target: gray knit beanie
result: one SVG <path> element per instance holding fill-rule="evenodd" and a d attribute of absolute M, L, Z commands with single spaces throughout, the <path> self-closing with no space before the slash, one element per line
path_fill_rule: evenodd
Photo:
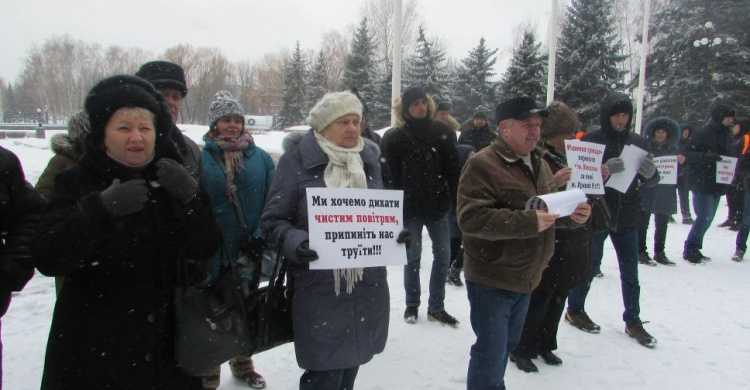
<path fill-rule="evenodd" d="M 237 115 L 243 118 L 244 122 L 244 110 L 239 101 L 234 98 L 231 93 L 225 90 L 223 90 L 216 93 L 209 108 L 209 115 L 208 119 L 209 125 L 209 130 L 213 129 L 217 121 L 227 116 L 233 115 Z"/>
<path fill-rule="evenodd" d="M 363 108 L 361 103 L 357 96 L 348 91 L 327 93 L 315 105 L 310 112 L 307 120 L 309 125 L 319 132 L 320 132 L 337 119 L 346 115 L 355 114 L 361 118 Z"/>

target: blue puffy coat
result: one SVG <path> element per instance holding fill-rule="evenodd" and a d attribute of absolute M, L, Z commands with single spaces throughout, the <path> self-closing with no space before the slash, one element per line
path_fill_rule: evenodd
<path fill-rule="evenodd" d="M 680 151 L 678 144 L 680 139 L 680 127 L 678 123 L 667 117 L 657 117 L 646 124 L 643 135 L 646 137 L 649 147 L 648 151 L 656 157 L 677 155 Z M 671 215 L 677 213 L 676 185 L 659 183 L 656 187 L 643 187 L 640 189 L 641 203 L 641 209 L 645 212 L 654 214 Z M 654 140 L 654 134 L 657 129 L 665 129 L 669 133 L 665 144 L 661 145 L 657 145 Z"/>
<path fill-rule="evenodd" d="M 350 368 L 366 363 L 376 354 L 384 350 L 388 333 L 390 302 L 386 267 L 372 267 L 364 268 L 363 278 L 355 286 L 351 294 L 346 293 L 343 288 L 338 297 L 334 290 L 334 278 L 332 270 L 310 270 L 308 264 L 297 259 L 296 248 L 308 238 L 308 224 L 306 188 L 325 187 L 324 171 L 328 163 L 328 157 L 319 146 L 311 130 L 304 135 L 292 134 L 284 140 L 285 153 L 279 161 L 277 173 L 269 193 L 269 200 L 263 212 L 261 223 L 262 230 L 274 238 L 283 237 L 282 254 L 292 262 L 292 274 L 294 290 L 293 303 L 293 315 L 294 339 L 297 362 L 301 368 L 317 371 Z M 365 138 L 365 148 L 360 152 L 369 189 L 383 189 L 379 159 L 379 148 L 372 142 Z"/>
<path fill-rule="evenodd" d="M 275 166 L 269 154 L 252 143 L 243 152 L 243 158 L 244 170 L 235 173 L 233 182 L 237 189 L 237 193 L 248 228 L 247 232 L 241 228 L 235 205 L 228 198 L 226 188 L 226 174 L 217 159 L 224 161 L 224 152 L 212 138 L 208 136 L 203 138 L 205 143 L 201 155 L 204 183 L 210 195 L 211 204 L 217 219 L 218 224 L 225 238 L 232 259 L 237 259 L 244 239 L 249 233 L 256 237 L 261 235 L 259 219 L 265 203 L 267 194 L 274 176 Z M 218 270 L 220 250 L 214 256 L 214 268 Z"/>

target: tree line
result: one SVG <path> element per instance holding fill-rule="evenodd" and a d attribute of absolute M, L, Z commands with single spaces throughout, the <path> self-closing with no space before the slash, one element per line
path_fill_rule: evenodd
<path fill-rule="evenodd" d="M 220 49 L 179 44 L 156 56 L 137 48 L 103 47 L 61 36 L 50 38 L 42 46 L 31 48 L 20 76 L 12 83 L 0 83 L 5 121 L 37 115 L 37 107 L 46 110 L 51 121 L 63 121 L 78 110 L 91 84 L 112 73 L 134 73 L 141 63 L 156 58 L 176 62 L 185 68 L 189 91 L 180 116 L 183 123 L 205 123 L 209 104 L 216 90 L 229 89 L 252 115 L 277 115 L 281 127 L 303 124 L 312 105 L 328 91 L 356 88 L 368 106 L 372 127 L 389 125 L 391 105 L 393 0 L 368 0 L 362 18 L 352 31 L 331 31 L 324 34 L 319 49 L 302 48 L 298 41 L 292 50 L 282 49 L 264 55 L 259 61 L 230 62 Z M 739 0 L 653 0 L 649 37 L 645 116 L 666 115 L 698 127 L 707 116 L 707 107 L 721 100 L 733 104 L 740 113 L 750 110 L 750 42 L 747 17 L 750 2 Z M 468 120 L 477 109 L 490 113 L 497 101 L 524 94 L 543 102 L 546 96 L 547 60 L 546 50 L 530 24 L 520 24 L 509 66 L 499 75 L 496 69 L 498 48 L 488 47 L 484 36 L 463 58 L 456 60 L 447 55 L 448 45 L 438 35 L 430 35 L 414 1 L 405 1 L 403 38 L 402 88 L 419 83 L 438 100 L 451 101 L 456 118 Z M 597 124 L 599 102 L 610 91 L 636 92 L 641 38 L 637 25 L 642 21 L 643 0 L 572 0 L 562 13 L 558 41 L 555 97 L 577 110 L 584 125 Z"/>

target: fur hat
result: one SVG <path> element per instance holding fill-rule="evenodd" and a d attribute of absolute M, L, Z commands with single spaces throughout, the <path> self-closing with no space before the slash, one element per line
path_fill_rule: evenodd
<path fill-rule="evenodd" d="M 563 103 L 558 101 L 554 101 L 546 108 L 549 112 L 549 116 L 542 118 L 541 131 L 541 139 L 552 139 L 559 135 L 574 134 L 579 125 L 579 120 L 575 111 Z"/>
<path fill-rule="evenodd" d="M 188 91 L 185 78 L 184 71 L 180 66 L 174 63 L 165 61 L 152 61 L 142 65 L 135 75 L 145 79 L 152 83 L 157 89 L 168 88 L 173 88 L 181 92 L 183 97 L 187 95 Z"/>
<path fill-rule="evenodd" d="M 527 118 L 532 115 L 538 114 L 542 117 L 545 117 L 549 115 L 549 111 L 545 108 L 538 105 L 532 98 L 523 96 L 524 97 L 518 97 L 507 100 L 497 105 L 495 111 L 495 116 L 498 123 L 507 119 L 515 119 L 522 120 Z"/>
<path fill-rule="evenodd" d="M 404 91 L 401 98 L 404 112 L 407 112 L 411 104 L 420 99 L 427 100 L 427 95 L 423 88 L 416 86 L 411 86 Z"/>
<path fill-rule="evenodd" d="M 721 104 L 721 103 L 714 106 L 711 112 L 711 118 L 716 122 L 722 122 L 725 117 L 735 116 L 735 110 L 730 106 L 726 104 Z"/>
<path fill-rule="evenodd" d="M 83 141 L 86 135 L 91 132 L 88 114 L 82 110 L 72 116 L 68 121 L 67 127 L 69 140 L 82 150 Z"/>
<path fill-rule="evenodd" d="M 152 84 L 142 78 L 128 75 L 117 75 L 102 80 L 95 85 L 89 92 L 84 102 L 84 106 L 89 118 L 91 133 L 96 144 L 104 139 L 104 128 L 111 117 L 119 108 L 129 107 L 133 108 L 138 107 L 146 109 L 155 115 L 155 124 L 158 131 L 167 133 L 172 127 L 172 121 L 170 113 L 162 95 L 156 90 Z"/>
<path fill-rule="evenodd" d="M 307 119 L 308 124 L 317 131 L 320 132 L 337 119 L 346 115 L 355 114 L 361 118 L 363 110 L 360 100 L 352 93 L 348 91 L 327 93 L 315 105 L 311 110 Z"/>
<path fill-rule="evenodd" d="M 243 118 L 244 122 L 244 110 L 239 101 L 234 98 L 231 93 L 225 90 L 223 90 L 216 93 L 209 108 L 209 115 L 208 119 L 209 125 L 209 129 L 213 129 L 217 121 L 224 117 L 232 115 L 237 115 Z"/>

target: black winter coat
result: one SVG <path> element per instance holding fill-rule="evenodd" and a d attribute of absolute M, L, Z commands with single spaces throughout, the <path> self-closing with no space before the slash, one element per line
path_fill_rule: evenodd
<path fill-rule="evenodd" d="M 472 123 L 469 128 L 462 132 L 458 139 L 458 144 L 463 144 L 473 146 L 476 152 L 481 150 L 486 147 L 497 137 L 497 133 L 491 130 L 488 124 L 486 124 L 482 127 L 478 128 Z"/>
<path fill-rule="evenodd" d="M 733 151 L 731 143 L 732 137 L 730 129 L 712 118 L 703 128 L 693 134 L 685 150 L 686 158 L 690 173 L 688 177 L 689 188 L 693 191 L 706 194 L 723 195 L 727 193 L 729 186 L 724 184 L 720 184 L 716 183 L 716 159 L 714 156 L 720 155 L 727 156 L 733 156 Z"/>
<path fill-rule="evenodd" d="M 0 147 L 0 233 L 3 238 L 0 242 L 0 318 L 7 311 L 13 291 L 20 291 L 32 277 L 34 272 L 32 262 L 29 255 L 30 245 L 38 226 L 44 204 L 44 200 L 37 194 L 26 180 L 19 160 L 13 153 L 4 148 Z"/>
<path fill-rule="evenodd" d="M 301 368 L 320 371 L 349 368 L 365 364 L 384 349 L 388 335 L 390 302 L 386 267 L 364 267 L 362 281 L 356 282 L 350 295 L 342 285 L 339 296 L 335 292 L 335 280 L 332 270 L 310 270 L 308 264 L 297 259 L 296 249 L 301 243 L 308 240 L 307 188 L 325 187 L 324 172 L 329 160 L 310 131 L 304 135 L 292 134 L 284 139 L 284 153 L 279 161 L 261 218 L 261 229 L 274 241 L 281 241 L 281 253 L 288 259 L 295 262 L 292 266 L 294 343 L 297 361 Z M 365 139 L 365 148 L 360 152 L 367 180 L 368 189 L 383 189 L 378 158 L 378 147 L 372 142 Z"/>
<path fill-rule="evenodd" d="M 45 275 L 67 277 L 56 303 L 47 348 L 41 389 L 70 389 L 84 387 L 95 389 L 201 389 L 201 378 L 189 377 L 176 367 L 175 344 L 174 289 L 177 283 L 178 263 L 181 258 L 208 260 L 218 247 L 220 238 L 207 194 L 201 185 L 197 197 L 184 205 L 162 187 L 154 186 L 156 171 L 154 162 L 139 172 L 129 171 L 105 156 L 94 146 L 87 149 L 78 166 L 58 173 L 50 201 L 45 211 L 32 253 L 37 268 Z M 152 184 L 143 210 L 114 219 L 104 207 L 100 194 L 116 177 L 124 182 L 140 176 Z M 153 161 L 166 157 L 182 161 L 175 147 L 160 149 L 157 138 L 157 153 Z"/>
<path fill-rule="evenodd" d="M 544 271 L 537 290 L 546 291 L 566 291 L 585 284 L 591 280 L 590 269 L 590 242 L 592 230 L 592 219 L 590 218 L 587 223 L 576 229 L 556 226 L 555 233 L 555 249 L 547 267 Z M 566 156 L 546 142 L 542 147 L 547 150 L 542 157 L 548 164 L 553 174 L 567 166 Z M 566 190 L 564 186 L 558 190 Z"/>
<path fill-rule="evenodd" d="M 644 134 L 647 139 L 649 146 L 648 151 L 656 157 L 669 156 L 676 156 L 679 152 L 678 141 L 680 137 L 680 132 L 679 125 L 671 119 L 666 117 L 658 117 L 648 122 L 644 129 Z M 643 187 L 640 189 L 641 203 L 641 207 L 644 212 L 650 214 L 671 215 L 677 213 L 677 207 L 676 184 L 661 184 L 651 187 Z M 654 132 L 658 129 L 667 129 L 668 135 L 665 144 L 657 145 L 654 140 Z"/>
<path fill-rule="evenodd" d="M 632 145 L 644 150 L 649 150 L 645 138 L 629 130 L 632 120 L 632 104 L 627 96 L 623 94 L 613 94 L 606 97 L 601 106 L 600 117 L 601 129 L 586 134 L 581 140 L 599 144 L 606 145 L 603 157 L 603 164 L 613 157 L 619 157 L 625 145 Z M 648 180 L 637 174 L 625 194 L 606 186 L 604 198 L 596 197 L 605 201 L 597 200 L 593 203 L 594 231 L 603 231 L 610 230 L 615 232 L 636 229 L 639 223 L 640 207 L 639 186 L 644 185 L 652 186 L 657 184 L 659 179 L 658 173 Z M 630 113 L 630 118 L 626 126 L 626 130 L 619 132 L 612 127 L 610 120 L 611 109 L 616 106 L 622 106 L 629 107 Z M 609 218 L 604 217 L 609 214 Z"/>
<path fill-rule="evenodd" d="M 459 159 L 456 147 L 456 135 L 444 124 L 429 118 L 419 120 L 409 120 L 403 126 L 391 129 L 383 137 L 381 147 L 392 177 L 392 188 L 404 190 L 404 217 L 434 218 L 455 207 L 456 192 L 460 175 Z"/>

